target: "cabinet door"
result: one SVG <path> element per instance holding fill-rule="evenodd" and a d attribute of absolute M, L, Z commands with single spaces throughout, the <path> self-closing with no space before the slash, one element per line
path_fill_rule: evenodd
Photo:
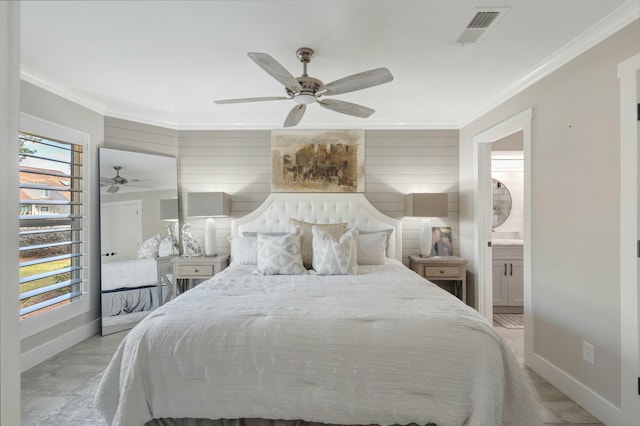
<path fill-rule="evenodd" d="M 507 298 L 508 286 L 506 281 L 505 272 L 505 261 L 499 260 L 494 260 L 492 266 L 492 275 L 493 297 L 493 306 L 508 306 L 508 296 Z"/>
<path fill-rule="evenodd" d="M 510 306 L 523 306 L 524 299 L 523 276 L 524 278 L 523 269 L 523 261 L 517 260 L 509 260 L 508 263 L 508 304 Z"/>

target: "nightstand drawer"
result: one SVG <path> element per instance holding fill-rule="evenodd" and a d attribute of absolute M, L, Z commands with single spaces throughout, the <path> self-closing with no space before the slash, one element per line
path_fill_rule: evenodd
<path fill-rule="evenodd" d="M 214 275 L 214 265 L 206 265 L 204 264 L 200 265 L 192 264 L 194 265 L 184 264 L 182 265 L 177 265 L 176 272 L 179 277 L 210 277 Z"/>
<path fill-rule="evenodd" d="M 424 270 L 425 277 L 433 278 L 437 277 L 450 278 L 458 278 L 460 274 L 460 269 L 457 267 L 442 266 L 444 267 L 425 267 Z"/>

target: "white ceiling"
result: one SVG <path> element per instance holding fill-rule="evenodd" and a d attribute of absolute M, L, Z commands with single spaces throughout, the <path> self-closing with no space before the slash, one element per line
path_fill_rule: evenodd
<path fill-rule="evenodd" d="M 225 105 L 213 104 L 216 99 L 286 95 L 281 85 L 247 57 L 248 51 L 269 53 L 295 76 L 302 74 L 302 66 L 295 55 L 297 47 L 313 47 L 316 56 L 309 65 L 309 74 L 327 83 L 342 77 L 378 67 L 387 67 L 395 77 L 393 82 L 333 98 L 373 107 L 377 112 L 363 120 L 310 105 L 298 128 L 458 128 L 638 17 L 638 0 L 490 0 L 344 0 L 310 0 L 254 1 L 22 1 L 21 12 L 21 71 L 24 79 L 106 115 L 179 129 L 254 128 L 281 128 L 285 117 L 294 104 L 293 100 Z M 463 46 L 454 42 L 478 8 L 488 6 L 509 8 L 506 13 L 480 43 Z"/>

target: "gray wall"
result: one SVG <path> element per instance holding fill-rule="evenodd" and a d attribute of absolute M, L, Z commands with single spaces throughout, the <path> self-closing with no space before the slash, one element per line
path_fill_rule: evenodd
<path fill-rule="evenodd" d="M 85 154 L 85 164 L 88 164 L 91 175 L 89 181 L 90 186 L 97 185 L 97 146 L 103 141 L 104 131 L 104 123 L 103 116 L 26 82 L 21 81 L 21 111 L 50 121 L 55 123 L 73 128 L 88 134 L 90 138 L 90 145 L 88 150 Z M 100 319 L 100 290 L 99 279 L 100 275 L 99 230 L 99 224 L 97 220 L 90 220 L 90 249 L 89 266 L 90 270 L 89 283 L 91 298 L 91 307 L 89 312 L 79 316 L 22 340 L 20 352 L 24 353 L 54 341 L 67 333 Z M 98 199 L 99 191 L 89 191 L 89 207 L 93 217 L 97 217 L 99 210 Z"/>
<path fill-rule="evenodd" d="M 433 220 L 433 226 L 451 226 L 454 238 L 454 249 L 457 254 L 459 241 L 458 212 L 458 130 L 377 130 L 365 132 L 365 195 L 374 206 L 387 215 L 398 218 L 404 217 L 404 194 L 414 192 L 449 192 L 449 216 L 443 221 Z M 186 217 L 187 192 L 222 191 L 232 195 L 232 217 L 243 216 L 258 207 L 270 193 L 271 171 L 270 131 L 248 131 L 179 131 L 179 187 L 181 202 L 181 219 L 190 223 L 195 237 L 201 239 L 204 226 L 204 219 Z M 406 218 L 404 222 L 403 249 L 404 258 L 419 251 L 419 220 Z M 228 253 L 229 247 L 226 239 L 230 234 L 230 218 L 217 219 L 217 245 L 222 253 Z"/>
<path fill-rule="evenodd" d="M 105 147 L 177 155 L 181 224 L 190 223 L 194 237 L 202 244 L 205 218 L 187 217 L 186 205 L 189 192 L 222 191 L 232 196 L 232 217 L 216 219 L 217 243 L 220 253 L 229 253 L 230 219 L 247 214 L 259 206 L 270 193 L 271 171 L 271 132 L 267 130 L 235 130 L 177 131 L 124 120 L 105 117 Z M 459 242 L 458 163 L 459 155 L 457 130 L 377 130 L 365 132 L 365 195 L 381 212 L 400 219 L 404 217 L 404 194 L 415 192 L 449 192 L 449 217 L 431 221 L 434 226 L 451 226 L 453 234 L 454 253 L 458 254 Z M 407 255 L 419 252 L 419 218 L 403 218 L 403 255 L 406 263 Z"/>
<path fill-rule="evenodd" d="M 619 251 L 619 127 L 619 90 L 616 64 L 640 51 L 640 27 L 636 21 L 461 130 L 461 226 L 466 237 L 461 249 L 463 255 L 473 256 L 474 244 L 473 135 L 533 106 L 532 137 L 532 243 L 531 264 L 532 270 L 533 350 L 536 355 L 613 405 L 619 406 L 621 398 L 620 308 Z M 595 345 L 596 365 L 586 364 L 582 359 L 582 343 L 583 339 Z"/>

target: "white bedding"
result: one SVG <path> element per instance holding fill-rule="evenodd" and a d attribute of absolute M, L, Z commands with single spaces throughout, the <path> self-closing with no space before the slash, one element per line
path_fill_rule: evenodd
<path fill-rule="evenodd" d="M 152 258 L 150 259 L 139 259 L 113 262 L 102 264 L 101 281 L 101 288 L 103 292 L 123 288 L 132 288 L 157 284 L 157 267 L 156 260 Z"/>
<path fill-rule="evenodd" d="M 537 404 L 517 362 L 497 332 L 483 317 L 448 293 L 426 281 L 396 261 L 384 266 L 360 266 L 359 276 L 258 276 L 249 274 L 256 266 L 233 266 L 154 311 L 128 333 L 105 372 L 95 400 L 98 409 L 112 425 L 140 426 L 152 418 L 245 418 L 294 419 L 342 424 L 424 424 L 433 422 L 439 425 L 540 425 L 542 421 Z"/>

